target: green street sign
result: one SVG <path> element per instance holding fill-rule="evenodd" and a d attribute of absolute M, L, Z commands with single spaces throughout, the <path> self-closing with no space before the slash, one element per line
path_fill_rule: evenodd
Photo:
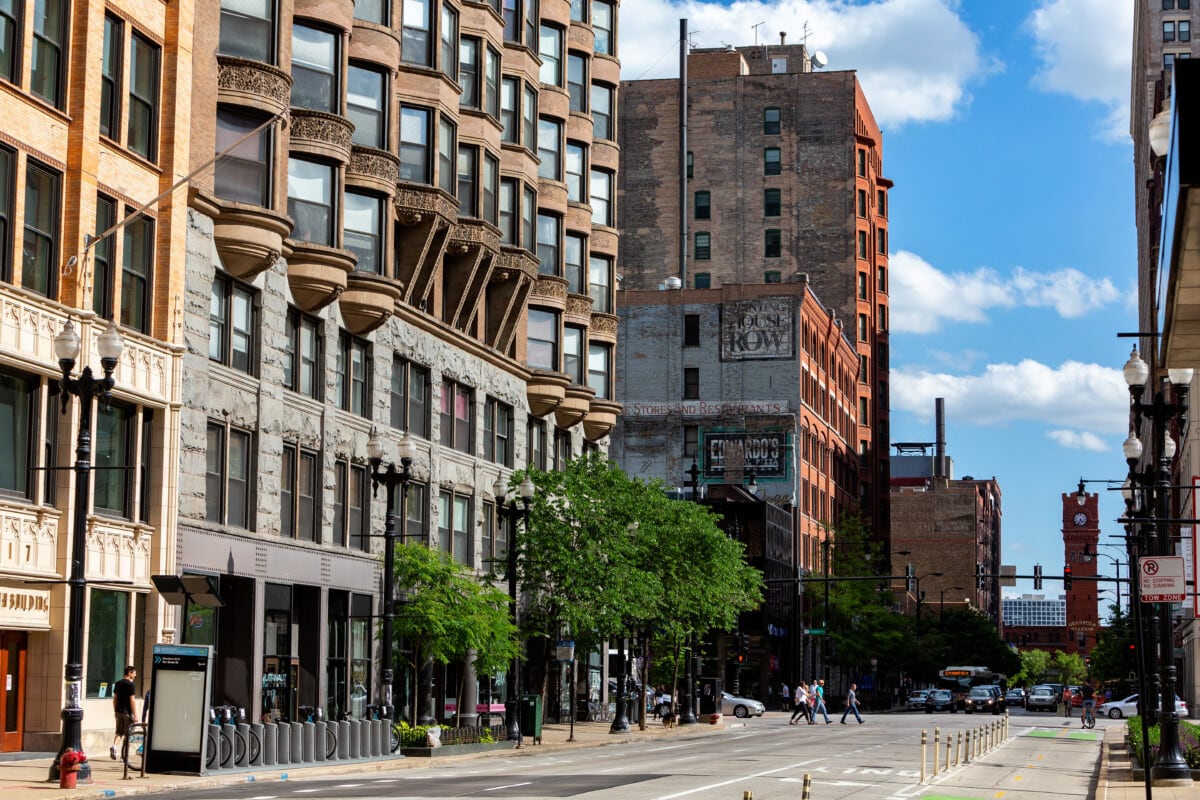
<path fill-rule="evenodd" d="M 806 635 L 825 635 L 825 628 L 805 628 L 802 632 Z"/>

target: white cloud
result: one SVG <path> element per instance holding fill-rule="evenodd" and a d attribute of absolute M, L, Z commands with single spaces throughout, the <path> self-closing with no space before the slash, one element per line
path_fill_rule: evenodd
<path fill-rule="evenodd" d="M 1119 369 L 1067 360 L 1056 368 L 1026 358 L 1017 364 L 991 364 L 979 375 L 957 375 L 894 367 L 891 372 L 891 404 L 894 411 L 908 411 L 923 421 L 932 418 L 935 398 L 945 398 L 947 410 L 954 418 L 985 426 L 1004 426 L 1015 422 L 1030 421 L 1067 429 L 1123 438 L 1128 425 L 1129 392 Z M 1083 446 L 1084 438 L 1077 433 L 1078 440 Z"/>
<path fill-rule="evenodd" d="M 899 126 L 909 122 L 949 120 L 969 98 L 966 86 L 997 67 L 981 54 L 979 38 L 957 14 L 958 0 L 875 0 L 866 3 L 847 0 L 743 0 L 727 6 L 713 0 L 638 0 L 621 4 L 620 51 L 624 81 L 678 76 L 678 43 L 666 45 L 681 18 L 688 18 L 692 42 L 698 47 L 742 46 L 754 43 L 756 24 L 758 43 L 779 42 L 779 31 L 787 31 L 789 42 L 800 42 L 807 26 L 809 51 L 824 50 L 830 58 L 827 70 L 856 70 L 872 109 L 880 126 Z"/>
<path fill-rule="evenodd" d="M 1084 101 L 1101 103 L 1106 109 L 1105 137 L 1117 141 L 1127 140 L 1129 135 L 1129 110 L 1134 4 L 1124 0 L 1043 0 L 1027 21 L 1041 67 L 1034 79 L 1035 85 L 1046 91 L 1064 94 Z"/>
<path fill-rule="evenodd" d="M 987 311 L 1020 307 L 1052 308 L 1063 318 L 1074 319 L 1124 298 L 1108 278 L 1092 278 L 1073 268 L 1066 268 L 1047 273 L 1036 273 L 1017 266 L 1007 278 L 991 268 L 980 267 L 971 272 L 947 273 L 939 270 L 914 253 L 900 250 L 890 256 L 891 329 L 895 332 L 926 334 L 938 331 L 944 322 L 984 323 L 988 321 Z"/>
<path fill-rule="evenodd" d="M 1069 449 L 1079 449 L 1097 452 L 1106 452 L 1111 449 L 1106 442 L 1094 433 L 1062 429 L 1048 431 L 1046 435 L 1062 447 Z"/>

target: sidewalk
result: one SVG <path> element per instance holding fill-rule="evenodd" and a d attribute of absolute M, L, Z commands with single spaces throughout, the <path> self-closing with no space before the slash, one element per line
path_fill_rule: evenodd
<path fill-rule="evenodd" d="M 629 733 L 611 735 L 608 722 L 581 722 L 574 725 L 574 742 L 567 742 L 571 727 L 567 724 L 548 724 L 543 726 L 542 744 L 536 746 L 528 736 L 520 750 L 506 748 L 477 753 L 453 756 L 365 759 L 334 764 L 291 765 L 199 776 L 148 774 L 143 778 L 132 772 L 129 779 L 122 779 L 123 764 L 109 759 L 107 753 L 88 754 L 92 770 L 92 783 L 72 789 L 59 789 L 57 782 L 46 781 L 53 756 L 0 761 L 0 800 L 58 800 L 62 798 L 103 798 L 254 782 L 268 782 L 324 775 L 358 774 L 408 769 L 426 769 L 473 759 L 532 755 L 546 752 L 662 739 L 670 737 L 708 735 L 743 723 L 731 720 L 716 725 L 704 724 L 666 728 L 657 720 L 648 720 L 646 731 L 639 731 L 635 725 Z"/>
<path fill-rule="evenodd" d="M 1106 728 L 1102 746 L 1101 760 L 1095 796 L 1098 800 L 1142 800 L 1146 797 L 1144 780 L 1140 772 L 1134 777 L 1132 756 L 1126 746 L 1124 736 L 1124 726 L 1111 726 Z M 1152 786 L 1152 796 L 1157 800 L 1200 800 L 1200 780 L 1189 787 Z"/>

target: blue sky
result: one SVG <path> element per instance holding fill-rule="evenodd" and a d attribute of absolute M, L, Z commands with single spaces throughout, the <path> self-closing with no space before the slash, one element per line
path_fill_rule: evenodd
<path fill-rule="evenodd" d="M 896 183 L 890 195 L 892 367 L 892 441 L 933 441 L 934 399 L 946 397 L 948 453 L 955 459 L 955 476 L 995 477 L 1001 486 L 1004 513 L 1002 561 L 1029 575 L 1039 562 L 1047 575 L 1062 573 L 1061 493 L 1074 491 L 1079 479 L 1124 479 L 1126 470 L 1120 446 L 1128 431 L 1128 395 L 1120 373 L 1132 342 L 1115 334 L 1136 329 L 1136 239 L 1129 113 L 1132 5 L 1128 0 L 829 0 L 762 2 L 626 0 L 621 6 L 620 53 L 624 80 L 676 76 L 678 18 L 687 17 L 695 46 L 747 45 L 757 41 L 776 41 L 781 30 L 795 43 L 807 29 L 809 48 L 827 53 L 829 70 L 855 69 L 884 133 L 883 172 Z M 1101 541 L 1112 543 L 1123 508 L 1118 493 L 1090 484 L 1101 496 Z M 1032 591 L 1031 582 L 1005 592 Z M 1047 582 L 1045 594 L 1061 591 Z"/>

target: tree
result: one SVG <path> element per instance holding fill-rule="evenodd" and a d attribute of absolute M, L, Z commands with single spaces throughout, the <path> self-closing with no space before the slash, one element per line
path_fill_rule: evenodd
<path fill-rule="evenodd" d="M 1090 653 L 1091 663 L 1091 673 L 1097 681 L 1108 683 L 1116 681 L 1128 681 L 1130 674 L 1137 674 L 1137 640 L 1134 620 L 1115 604 L 1110 607 L 1109 626 L 1102 630 L 1097 644 Z"/>
<path fill-rule="evenodd" d="M 1086 673 L 1086 668 L 1082 657 L 1076 653 L 1067 653 L 1061 650 L 1056 650 L 1050 660 L 1048 667 L 1048 672 L 1059 675 L 1059 682 L 1066 684 L 1079 684 Z"/>
<path fill-rule="evenodd" d="M 1043 650 L 1037 649 L 1028 649 L 1020 652 L 1020 670 L 1013 675 L 1010 681 L 1011 685 L 1030 685 L 1042 682 L 1046 673 L 1050 658 L 1050 654 Z"/>

